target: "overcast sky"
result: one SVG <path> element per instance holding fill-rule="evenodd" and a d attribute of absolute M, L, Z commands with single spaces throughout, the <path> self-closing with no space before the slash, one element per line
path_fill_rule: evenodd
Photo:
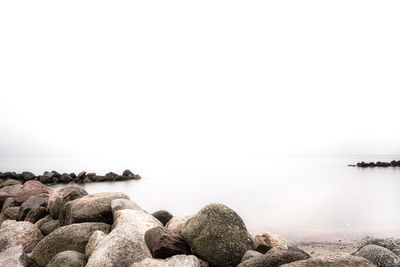
<path fill-rule="evenodd" d="M 0 155 L 56 155 L 143 154 L 174 155 L 306 153 L 400 153 L 399 95 L 400 89 L 400 1 L 186 1 L 53 1 L 0 1 Z"/>

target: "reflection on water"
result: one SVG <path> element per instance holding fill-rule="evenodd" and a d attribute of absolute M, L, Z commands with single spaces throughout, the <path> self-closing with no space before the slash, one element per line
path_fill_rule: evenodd
<path fill-rule="evenodd" d="M 400 187 L 400 168 L 378 168 L 364 169 L 348 167 L 345 165 L 362 160 L 374 161 L 395 159 L 393 156 L 365 157 L 330 157 L 326 156 L 316 157 L 269 157 L 255 156 L 238 159 L 211 159 L 190 161 L 190 159 L 175 161 L 170 159 L 163 161 L 144 161 L 128 159 L 115 160 L 95 159 L 63 159 L 59 158 L 35 159 L 9 158 L 1 160 L 0 171 L 13 170 L 17 171 L 30 170 L 39 173 L 45 170 L 72 171 L 78 172 L 82 170 L 95 171 L 101 174 L 111 170 L 121 172 L 127 167 L 138 166 L 133 171 L 142 175 L 143 180 L 108 183 L 95 183 L 83 185 L 89 193 L 108 191 L 118 191 L 126 193 L 136 202 L 149 212 L 161 209 L 165 209 L 176 215 L 186 215 L 195 213 L 206 204 L 214 202 L 224 203 L 240 214 L 253 234 L 265 231 L 272 232 L 292 240 L 330 240 L 360 238 L 366 235 L 375 236 L 389 236 L 400 237 L 400 194 L 397 193 Z"/>

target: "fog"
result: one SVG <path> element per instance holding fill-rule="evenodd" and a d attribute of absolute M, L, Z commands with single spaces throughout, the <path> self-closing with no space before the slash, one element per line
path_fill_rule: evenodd
<path fill-rule="evenodd" d="M 210 155 L 323 154 L 400 154 L 399 96 L 400 50 L 400 2 L 395 1 L 171 1 L 1 1 L 0 9 L 0 156 L 131 156 L 206 157 Z"/>

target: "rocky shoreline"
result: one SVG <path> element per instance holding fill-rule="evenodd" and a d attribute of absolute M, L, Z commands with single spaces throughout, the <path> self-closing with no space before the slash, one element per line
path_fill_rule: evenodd
<path fill-rule="evenodd" d="M 375 162 L 368 162 L 368 163 L 363 161 L 356 164 L 350 164 L 347 166 L 354 167 L 368 168 L 381 167 L 385 167 L 383 168 L 392 167 L 400 167 L 400 160 L 396 161 L 397 160 L 394 160 L 390 162 L 383 162 L 379 161 Z"/>
<path fill-rule="evenodd" d="M 30 180 L 22 184 L 7 184 L 0 187 L 0 266 L 59 267 L 65 266 L 78 267 L 120 266 L 137 267 L 164 267 L 181 266 L 185 267 L 230 266 L 248 267 L 271 266 L 299 267 L 304 266 L 400 266 L 400 240 L 384 239 L 370 239 L 356 246 L 352 246 L 340 254 L 325 255 L 316 253 L 319 245 L 293 243 L 267 232 L 254 236 L 250 235 L 241 217 L 226 205 L 213 203 L 207 205 L 194 215 L 183 217 L 177 217 L 164 210 L 148 213 L 123 193 L 113 192 L 90 194 L 83 188 L 78 185 L 70 185 L 56 190 L 36 180 Z"/>
<path fill-rule="evenodd" d="M 60 183 L 65 184 L 73 182 L 76 183 L 108 182 L 115 181 L 137 180 L 142 178 L 138 175 L 133 173 L 128 169 L 120 175 L 114 172 L 109 172 L 104 175 L 98 175 L 93 172 L 88 173 L 85 171 L 80 172 L 79 174 L 71 173 L 60 173 L 56 171 L 46 171 L 41 175 L 35 175 L 34 173 L 27 171 L 21 173 L 11 172 L 0 172 L 0 184 L 10 179 L 18 181 L 22 184 L 28 181 L 39 181 L 44 184 L 54 185 Z"/>

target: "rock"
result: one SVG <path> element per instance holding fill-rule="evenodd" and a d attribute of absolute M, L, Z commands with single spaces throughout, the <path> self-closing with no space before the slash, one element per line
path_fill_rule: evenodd
<path fill-rule="evenodd" d="M 9 207 L 4 211 L 4 215 L 8 218 L 12 220 L 17 220 L 19 211 L 20 209 L 20 207 Z"/>
<path fill-rule="evenodd" d="M 77 178 L 81 179 L 82 180 L 86 175 L 86 171 L 84 171 L 80 172 L 77 176 Z"/>
<path fill-rule="evenodd" d="M 67 186 L 58 190 L 53 194 L 51 196 L 47 207 L 47 211 L 53 218 L 58 219 L 59 217 L 59 213 L 61 209 L 62 206 L 69 201 L 71 201 L 82 197 L 88 195 L 87 191 L 81 187 L 74 185 L 70 185 L 72 186 Z"/>
<path fill-rule="evenodd" d="M 105 176 L 97 175 L 95 176 L 93 176 L 91 180 L 94 182 L 102 182 L 107 181 L 107 178 Z"/>
<path fill-rule="evenodd" d="M 54 256 L 49 263 L 49 266 L 54 267 L 82 267 L 86 265 L 87 259 L 86 255 L 83 254 L 75 251 L 68 250 L 59 253 Z"/>
<path fill-rule="evenodd" d="M 400 245 L 395 241 L 391 239 L 372 239 L 367 242 L 366 245 L 371 244 L 380 246 L 388 249 L 400 257 Z"/>
<path fill-rule="evenodd" d="M 134 174 L 128 169 L 127 169 L 123 172 L 123 176 L 134 176 Z"/>
<path fill-rule="evenodd" d="M 376 265 L 381 267 L 392 266 L 400 266 L 400 257 L 388 249 L 377 245 L 370 244 L 362 247 L 352 255 L 362 257 Z"/>
<path fill-rule="evenodd" d="M 106 237 L 106 234 L 104 232 L 100 231 L 96 231 L 94 232 L 93 232 L 87 244 L 85 251 L 85 255 L 89 257 L 90 257 L 92 253 L 97 246 L 100 242 L 102 240 Z"/>
<path fill-rule="evenodd" d="M 10 220 L 10 223 L 6 223 L 7 221 L 3 222 L 2 226 L 0 230 L 0 252 L 12 247 L 22 245 L 25 252 L 31 252 L 36 245 L 43 237 L 43 236 L 39 229 L 33 224 L 29 222 L 14 222 Z"/>
<path fill-rule="evenodd" d="M 43 224 L 52 220 L 55 220 L 49 215 L 47 215 L 36 222 L 35 224 L 40 230 L 40 228 Z"/>
<path fill-rule="evenodd" d="M 22 191 L 17 194 L 15 198 L 15 201 L 20 204 L 28 200 L 30 197 L 38 195 L 43 193 L 52 194 L 54 190 L 51 188 L 37 181 L 27 181 L 22 187 Z"/>
<path fill-rule="evenodd" d="M 19 204 L 17 203 L 15 203 L 15 198 L 14 198 L 22 189 L 22 185 L 12 185 L 10 186 L 6 186 L 2 188 L 0 188 L 0 206 L 2 209 L 5 202 L 6 202 L 8 198 L 13 198 L 14 206 Z"/>
<path fill-rule="evenodd" d="M 22 204 L 19 210 L 18 216 L 18 220 L 20 221 L 24 220 L 29 211 L 37 207 L 46 207 L 48 203 L 49 195 L 47 194 L 41 194 L 39 195 L 30 197 L 29 199 L 22 203 Z"/>
<path fill-rule="evenodd" d="M 59 178 L 61 177 L 61 174 L 56 171 L 51 171 L 51 173 L 52 173 L 54 177 Z"/>
<path fill-rule="evenodd" d="M 57 184 L 59 182 L 59 178 L 55 177 L 52 177 L 52 182 L 53 184 Z"/>
<path fill-rule="evenodd" d="M 87 176 L 82 179 L 82 183 L 90 183 L 93 181 L 88 177 Z"/>
<path fill-rule="evenodd" d="M 17 246 L 11 247 L 7 249 L 0 253 L 0 266 L 9 267 L 26 267 L 27 265 L 27 257 L 25 253 L 22 245 Z"/>
<path fill-rule="evenodd" d="M 196 256 L 192 255 L 177 255 L 172 257 L 165 260 L 161 260 L 148 258 L 136 263 L 132 264 L 131 267 L 175 267 L 179 266 L 186 267 L 208 267 L 207 263 L 197 258 Z"/>
<path fill-rule="evenodd" d="M 246 261 L 255 257 L 259 257 L 259 256 L 263 255 L 263 254 L 257 251 L 253 250 L 250 250 L 246 251 L 241 261 L 242 262 Z"/>
<path fill-rule="evenodd" d="M 306 258 L 307 259 L 311 257 L 310 255 L 301 249 L 299 248 L 293 243 L 287 240 L 283 239 L 280 240 L 283 241 L 289 251 L 298 252 L 304 255 Z"/>
<path fill-rule="evenodd" d="M 45 175 L 42 175 L 38 176 L 38 181 L 39 181 L 44 184 L 49 184 L 53 183 L 53 178 L 54 178 L 56 177 L 50 177 Z M 57 179 L 58 182 L 58 178 L 55 179 Z"/>
<path fill-rule="evenodd" d="M 4 213 L 6 209 L 10 207 L 14 207 L 18 206 L 18 205 L 15 201 L 14 197 L 9 197 L 5 199 L 3 205 L 1 209 L 1 212 Z"/>
<path fill-rule="evenodd" d="M 107 181 L 111 181 L 115 180 L 115 176 L 116 177 L 119 175 L 113 172 L 108 172 L 110 173 L 106 173 L 105 176 Z"/>
<path fill-rule="evenodd" d="M 45 236 L 48 235 L 60 227 L 59 220 L 55 220 L 53 219 L 49 221 L 42 224 L 39 229 L 41 230 L 41 231 Z"/>
<path fill-rule="evenodd" d="M 266 252 L 274 247 L 278 247 L 284 249 L 288 249 L 288 248 L 284 243 L 284 242 L 274 235 L 270 233 L 267 232 L 260 235 L 256 235 L 254 239 L 255 246 L 255 250 L 263 254 L 267 253 Z"/>
<path fill-rule="evenodd" d="M 314 258 L 310 258 L 306 260 L 295 261 L 287 264 L 281 265 L 283 267 L 330 267 L 341 266 L 346 267 L 344 266 L 361 267 L 371 267 L 376 266 L 363 258 L 349 255 L 341 256 L 337 255 L 335 256 L 329 256 Z"/>
<path fill-rule="evenodd" d="M 8 219 L 4 214 L 0 213 L 0 225 L 4 223 L 3 222 L 7 220 Z"/>
<path fill-rule="evenodd" d="M 77 177 L 77 175 L 75 173 L 71 173 L 69 174 L 72 179 L 78 178 Z"/>
<path fill-rule="evenodd" d="M 76 183 L 80 184 L 81 182 L 82 184 L 82 180 L 78 178 L 74 178 L 73 182 Z"/>
<path fill-rule="evenodd" d="M 1 225 L 0 230 L 5 228 L 11 225 L 16 223 L 17 222 L 16 220 L 6 219 L 6 221 L 5 219 Z"/>
<path fill-rule="evenodd" d="M 140 210 L 142 210 L 142 208 L 134 202 L 132 200 L 123 198 L 118 198 L 120 199 L 115 199 L 111 201 L 111 209 L 114 216 L 115 212 L 123 209 Z"/>
<path fill-rule="evenodd" d="M 32 222 L 30 223 L 35 223 L 40 219 L 47 215 L 46 208 L 44 207 L 38 206 L 40 207 L 35 207 L 30 210 L 27 214 L 24 220 L 27 221 Z"/>
<path fill-rule="evenodd" d="M 130 266 L 133 262 L 138 262 L 146 258 L 151 258 L 151 254 L 144 240 L 144 233 L 149 229 L 158 226 L 162 226 L 161 222 L 160 222 L 152 216 L 140 210 L 133 210 L 123 209 L 125 210 L 120 210 L 115 213 L 115 219 L 112 232 L 101 240 L 93 251 L 89 259 L 86 267 L 109 266 Z"/>
<path fill-rule="evenodd" d="M 37 244 L 32 253 L 31 258 L 40 266 L 45 266 L 57 253 L 68 250 L 78 251 L 76 252 L 84 253 L 87 244 L 90 237 L 94 231 L 99 230 L 108 233 L 110 229 L 110 225 L 103 223 L 81 223 L 77 224 L 72 224 L 67 226 L 61 227 L 57 229 L 45 237 Z"/>
<path fill-rule="evenodd" d="M 167 211 L 163 210 L 159 210 L 159 211 L 154 212 L 152 215 L 156 218 L 163 223 L 164 227 L 168 222 L 173 216 L 172 214 Z"/>
<path fill-rule="evenodd" d="M 130 180 L 131 178 L 131 176 L 128 176 L 118 175 L 114 177 L 114 181 L 123 181 Z"/>
<path fill-rule="evenodd" d="M 59 182 L 62 183 L 68 183 L 73 181 L 73 178 L 67 173 L 63 173 L 59 179 Z"/>
<path fill-rule="evenodd" d="M 175 255 L 184 254 L 191 254 L 190 248 L 181 237 L 178 233 L 163 227 L 156 227 L 146 231 L 145 236 L 145 241 L 151 253 L 154 258 L 161 258 L 165 259 Z"/>
<path fill-rule="evenodd" d="M 231 209 L 221 204 L 209 204 L 188 220 L 185 224 L 181 232 L 184 240 L 188 243 L 191 248 L 193 253 L 214 266 L 227 266 L 231 265 L 236 266 L 241 260 L 246 250 L 254 250 L 254 243 L 241 217 Z"/>
<path fill-rule="evenodd" d="M 181 233 L 181 231 L 184 225 L 192 216 L 176 217 L 175 216 L 171 218 L 166 225 L 166 229 L 167 228 L 174 231 L 178 233 Z"/>
<path fill-rule="evenodd" d="M 273 267 L 277 267 L 287 263 L 307 259 L 302 253 L 290 251 L 285 249 L 277 248 L 279 247 L 275 247 L 271 249 L 266 253 L 258 257 L 254 257 L 250 259 L 239 264 L 238 267 L 262 267 L 266 266 Z"/>
<path fill-rule="evenodd" d="M 111 209 L 111 201 L 115 199 L 122 198 L 130 199 L 129 197 L 123 193 L 99 193 L 95 194 L 89 195 L 68 202 L 62 206 L 59 216 L 60 224 L 65 225 L 76 223 L 85 222 L 104 222 L 110 224 L 113 222 L 113 215 Z"/>
<path fill-rule="evenodd" d="M 143 238 L 147 230 L 154 228 L 158 226 L 163 226 L 162 223 L 152 216 L 144 211 L 140 210 L 133 210 L 126 209 L 115 212 L 114 220 L 113 229 L 121 225 L 125 225 L 129 224 L 133 227 L 140 233 Z"/>
<path fill-rule="evenodd" d="M 26 171 L 22 173 L 22 176 L 25 181 L 32 180 L 36 177 L 35 176 L 32 172 Z"/>
<path fill-rule="evenodd" d="M 6 180 L 7 181 L 1 183 L 0 186 L 0 188 L 7 186 L 14 185 L 21 185 L 21 182 L 17 180 L 11 179 L 10 179 Z"/>

